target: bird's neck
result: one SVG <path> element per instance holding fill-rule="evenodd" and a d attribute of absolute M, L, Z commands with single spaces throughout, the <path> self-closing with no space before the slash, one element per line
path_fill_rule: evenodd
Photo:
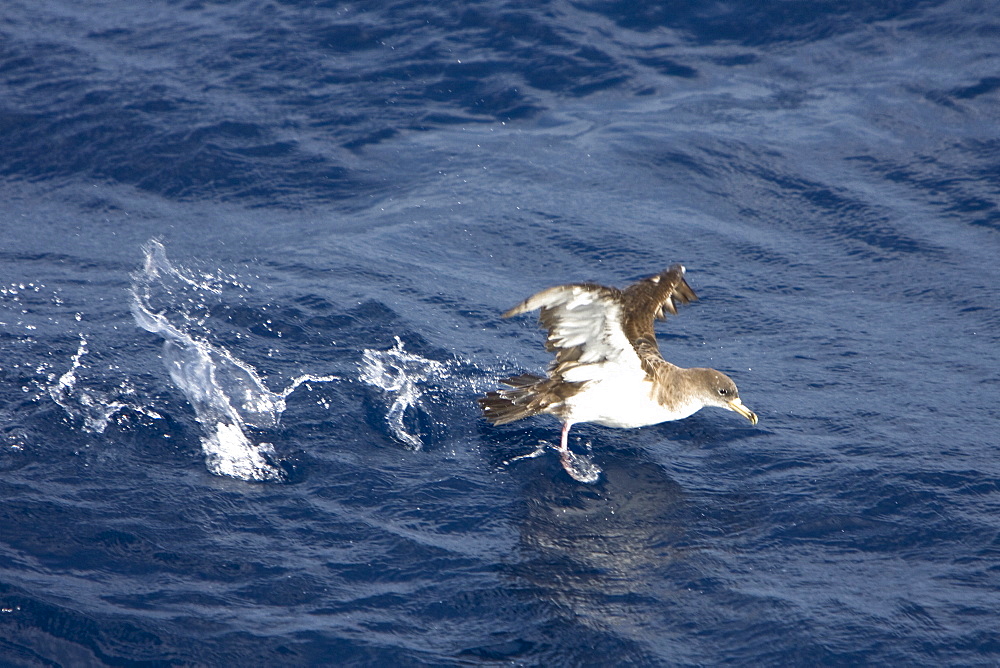
<path fill-rule="evenodd" d="M 683 397 L 687 394 L 691 381 L 690 370 L 665 361 L 658 368 L 654 379 L 656 398 L 659 403 L 666 408 L 671 410 L 680 409 L 680 403 L 684 403 Z"/>

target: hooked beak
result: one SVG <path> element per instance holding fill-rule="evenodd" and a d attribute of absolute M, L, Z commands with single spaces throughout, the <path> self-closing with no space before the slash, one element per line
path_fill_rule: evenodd
<path fill-rule="evenodd" d="M 750 421 L 752 425 L 756 425 L 758 422 L 758 417 L 755 413 L 745 406 L 744 406 L 739 398 L 737 398 L 728 402 L 729 409 L 738 413 Z"/>

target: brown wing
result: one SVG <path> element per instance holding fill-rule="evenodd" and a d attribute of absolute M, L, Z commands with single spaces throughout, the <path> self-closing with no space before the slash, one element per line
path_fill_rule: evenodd
<path fill-rule="evenodd" d="M 641 361 L 644 370 L 651 376 L 664 361 L 657 346 L 654 327 L 654 319 L 666 319 L 666 312 L 677 315 L 677 303 L 686 304 L 698 298 L 684 278 L 685 268 L 679 264 L 675 264 L 663 272 L 633 284 L 623 291 L 623 299 L 622 328 L 626 337 L 634 348 Z"/>

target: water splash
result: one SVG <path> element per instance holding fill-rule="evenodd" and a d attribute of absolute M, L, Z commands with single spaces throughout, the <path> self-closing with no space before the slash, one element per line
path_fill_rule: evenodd
<path fill-rule="evenodd" d="M 287 473 L 278 464 L 273 446 L 269 443 L 251 439 L 249 429 L 266 429 L 276 427 L 286 407 L 286 398 L 304 382 L 326 382 L 337 380 L 335 376 L 301 375 L 280 393 L 270 391 L 252 365 L 240 360 L 224 348 L 192 334 L 187 328 L 205 327 L 206 319 L 193 311 L 205 311 L 204 293 L 222 294 L 219 278 L 208 274 L 198 276 L 170 264 L 162 243 L 153 239 L 143 247 L 145 257 L 143 271 L 134 275 L 132 289 L 132 310 L 137 326 L 164 337 L 163 358 L 172 380 L 188 399 L 204 432 L 201 442 L 208 470 L 214 474 L 255 481 L 284 481 Z M 152 305 L 154 297 L 165 298 L 172 310 L 155 311 Z M 193 295 L 184 300 L 171 299 L 177 293 Z M 182 324 L 173 324 L 169 316 L 175 317 Z"/>
<path fill-rule="evenodd" d="M 569 475 L 577 481 L 589 484 L 595 483 L 599 478 L 603 470 L 592 459 L 590 455 L 580 455 L 570 450 L 563 467 Z M 546 442 L 542 442 L 530 453 L 514 457 L 504 462 L 504 465 L 509 465 L 519 460 L 536 458 L 543 455 L 547 449 L 551 449 L 561 454 L 559 446 Z M 588 451 L 591 445 L 587 443 Z"/>
<path fill-rule="evenodd" d="M 161 419 L 160 414 L 141 402 L 129 377 L 112 379 L 120 365 L 107 363 L 107 353 L 92 352 L 91 333 L 84 333 L 84 313 L 67 309 L 65 300 L 59 290 L 34 281 L 21 281 L 0 285 L 0 327 L 3 342 L 15 347 L 4 346 L 0 362 L 19 376 L 33 375 L 21 388 L 26 397 L 33 401 L 51 400 L 63 410 L 70 421 L 81 425 L 82 432 L 102 435 L 112 422 L 123 426 L 132 415 L 144 415 L 153 419 Z M 69 332 L 75 332 L 79 340 L 76 351 L 71 357 L 68 369 L 51 348 L 51 340 L 60 340 Z"/>
<path fill-rule="evenodd" d="M 364 350 L 360 370 L 361 381 L 382 391 L 387 403 L 391 402 L 386 413 L 386 421 L 392 434 L 412 450 L 420 450 L 424 445 L 413 424 L 416 420 L 415 411 L 420 408 L 420 400 L 425 392 L 424 386 L 430 381 L 439 381 L 450 377 L 447 366 L 443 363 L 406 352 L 402 340 L 397 335 L 395 347 L 383 351 L 368 349 Z"/>
<path fill-rule="evenodd" d="M 571 477 L 576 480 L 583 483 L 595 483 L 599 478 L 602 470 L 592 459 L 590 455 L 581 455 L 570 451 L 566 461 L 564 463 L 564 467 Z"/>
<path fill-rule="evenodd" d="M 46 387 L 51 400 L 63 408 L 70 418 L 83 420 L 83 430 L 89 433 L 102 434 L 116 414 L 126 409 L 145 415 L 154 419 L 162 419 L 160 415 L 151 409 L 137 402 L 122 400 L 135 392 L 127 380 L 123 381 L 116 393 L 107 393 L 78 385 L 77 371 L 83 367 L 82 359 L 88 352 L 88 342 L 81 333 L 78 349 L 71 359 L 71 367 Z"/>

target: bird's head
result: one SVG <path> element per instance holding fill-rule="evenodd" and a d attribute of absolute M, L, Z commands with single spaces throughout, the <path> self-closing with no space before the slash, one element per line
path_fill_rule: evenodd
<path fill-rule="evenodd" d="M 701 392 L 704 405 L 715 406 L 736 412 L 747 419 L 755 426 L 758 421 L 758 416 L 743 404 L 739 396 L 738 390 L 733 380 L 717 370 L 705 368 L 696 368 L 688 370 Z"/>

